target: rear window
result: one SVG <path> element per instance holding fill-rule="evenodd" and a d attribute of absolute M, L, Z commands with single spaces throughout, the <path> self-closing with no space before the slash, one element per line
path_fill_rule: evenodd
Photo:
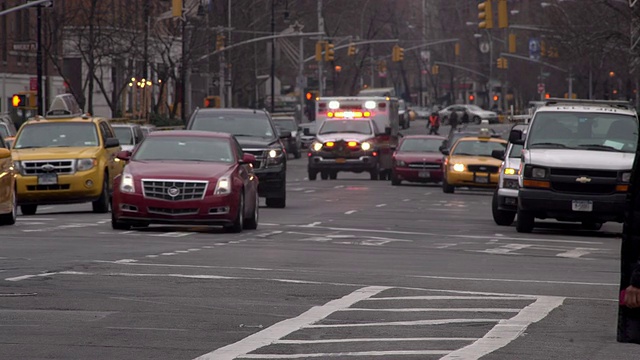
<path fill-rule="evenodd" d="M 249 137 L 272 138 L 276 136 L 268 117 L 263 114 L 259 113 L 240 113 L 236 114 L 232 113 L 215 113 L 199 112 L 189 125 L 189 130 L 211 131 L 216 132 L 228 133 L 238 137 Z"/>

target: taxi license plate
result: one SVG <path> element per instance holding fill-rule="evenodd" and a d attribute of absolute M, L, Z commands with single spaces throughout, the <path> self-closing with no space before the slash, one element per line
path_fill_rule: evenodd
<path fill-rule="evenodd" d="M 573 200 L 572 203 L 572 209 L 573 211 L 584 212 L 589 212 L 593 211 L 593 201 L 579 200 Z"/>
<path fill-rule="evenodd" d="M 418 177 L 423 178 L 430 178 L 430 172 L 419 172 L 418 175 Z"/>
<path fill-rule="evenodd" d="M 45 174 L 42 174 L 38 176 L 38 185 L 53 185 L 58 184 L 58 178 L 56 173 L 49 173 Z"/>
<path fill-rule="evenodd" d="M 482 183 L 486 184 L 489 183 L 489 177 L 476 177 L 475 180 L 476 183 Z"/>
<path fill-rule="evenodd" d="M 336 163 L 341 164 L 342 164 L 346 163 L 346 159 L 344 158 L 337 158 L 336 161 Z"/>

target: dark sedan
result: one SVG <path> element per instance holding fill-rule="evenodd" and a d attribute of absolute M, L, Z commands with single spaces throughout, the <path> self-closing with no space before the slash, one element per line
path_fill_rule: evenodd
<path fill-rule="evenodd" d="M 391 180 L 393 185 L 400 185 L 402 181 L 417 182 L 441 182 L 443 177 L 442 166 L 443 157 L 440 151 L 441 147 L 446 138 L 441 136 L 429 135 L 412 135 L 403 137 L 397 149 L 393 155 L 393 166 Z"/>
<path fill-rule="evenodd" d="M 243 229 L 256 229 L 258 222 L 258 179 L 254 173 L 252 164 L 257 160 L 250 154 L 243 154 L 235 138 L 231 134 L 199 131 L 164 131 L 151 133 L 134 152 L 123 151 L 118 154 L 118 158 L 128 162 L 122 174 L 115 179 L 112 207 L 112 228 L 125 231 L 133 226 L 146 226 L 152 223 L 169 224 L 187 224 L 223 226 L 229 232 L 239 232 Z"/>

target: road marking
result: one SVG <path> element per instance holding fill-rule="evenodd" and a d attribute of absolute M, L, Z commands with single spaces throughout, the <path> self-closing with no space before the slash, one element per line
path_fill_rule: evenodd
<path fill-rule="evenodd" d="M 138 261 L 134 259 L 123 259 L 115 261 L 115 263 L 119 264 L 124 263 L 133 263 Z"/>
<path fill-rule="evenodd" d="M 532 246 L 534 245 L 522 244 L 507 244 L 501 246 L 497 248 L 482 250 L 469 250 L 469 251 L 482 253 L 497 254 L 509 254 L 515 251 L 524 249 Z"/>
<path fill-rule="evenodd" d="M 556 254 L 557 257 L 572 258 L 580 258 L 581 256 L 591 254 L 593 249 L 589 248 L 575 248 L 575 249 L 567 251 L 562 253 Z"/>
<path fill-rule="evenodd" d="M 159 257 L 159 255 L 146 255 L 147 258 L 155 258 Z"/>
<path fill-rule="evenodd" d="M 198 357 L 197 360 L 231 360 L 243 356 L 260 348 L 268 345 L 300 329 L 308 326 L 327 317 L 331 314 L 340 309 L 346 308 L 358 302 L 366 299 L 390 288 L 388 287 L 374 286 L 359 289 L 339 299 L 332 300 L 324 305 L 313 307 L 297 317 L 284 320 L 273 325 L 263 330 L 253 334 L 235 343 L 223 347 Z"/>
<path fill-rule="evenodd" d="M 50 272 L 48 273 L 44 273 L 32 275 L 26 275 L 15 277 L 9 278 L 5 278 L 6 281 L 16 282 L 32 278 L 39 277 L 44 277 L 54 275 L 57 273 L 55 272 Z"/>
<path fill-rule="evenodd" d="M 327 324 L 309 325 L 308 328 L 334 328 L 357 327 L 402 326 L 438 325 L 461 323 L 496 323 L 505 319 L 437 319 L 435 320 L 422 320 L 408 321 L 386 322 L 364 323 L 331 324 Z"/>
<path fill-rule="evenodd" d="M 460 360 L 458 359 L 472 360 L 479 359 L 483 356 L 493 352 L 507 345 L 520 336 L 526 330 L 528 326 L 543 319 L 553 310 L 562 305 L 565 298 L 561 297 L 539 296 L 535 302 L 527 306 L 517 315 L 509 319 L 501 321 L 482 338 L 467 346 L 451 353 L 440 360 Z"/>
<path fill-rule="evenodd" d="M 379 208 L 387 206 L 387 204 L 379 204 L 375 206 Z"/>
<path fill-rule="evenodd" d="M 411 300 L 532 300 L 536 297 L 528 296 L 449 296 L 431 295 L 426 296 L 410 296 L 388 297 L 384 297 L 370 298 L 366 301 L 384 301 Z"/>
<path fill-rule="evenodd" d="M 178 255 L 174 252 L 168 252 L 166 253 L 162 253 L 159 255 L 168 256 Z"/>
<path fill-rule="evenodd" d="M 454 277 L 432 276 L 420 275 L 410 276 L 412 277 L 425 278 L 447 280 L 455 280 L 478 281 L 503 282 L 537 283 L 552 284 L 584 285 L 593 286 L 619 286 L 619 284 L 611 283 L 596 283 L 582 282 L 560 281 L 534 280 L 505 279 L 493 278 L 476 278 Z"/>
<path fill-rule="evenodd" d="M 401 201 L 406 202 L 408 202 L 412 200 L 410 199 L 404 199 Z"/>
<path fill-rule="evenodd" d="M 323 223 L 321 222 L 315 222 L 305 225 L 300 225 L 296 227 L 315 227 Z"/>
<path fill-rule="evenodd" d="M 363 342 L 395 342 L 428 341 L 475 341 L 479 338 L 472 338 L 454 337 L 448 338 L 444 337 L 440 338 L 434 337 L 422 337 L 420 338 L 358 338 L 336 339 L 308 340 L 279 340 L 274 342 L 273 344 L 294 345 L 315 344 L 338 343 Z"/>
<path fill-rule="evenodd" d="M 193 234 L 189 232 L 166 232 L 168 233 L 155 234 L 152 236 L 165 237 L 172 237 L 176 238 L 179 237 L 183 237 Z"/>
<path fill-rule="evenodd" d="M 174 264 L 140 263 L 117 263 L 120 265 L 139 266 L 162 267 L 192 268 L 211 269 L 227 269 L 240 270 L 263 271 L 267 271 L 294 272 L 298 273 L 302 272 L 306 272 L 307 273 L 312 271 L 294 269 L 265 268 L 255 267 L 230 267 L 224 266 L 202 265 L 188 265 Z M 116 264 L 115 262 L 109 261 L 99 260 L 95 260 L 92 262 L 101 263 L 112 263 Z M 146 255 L 149 256 L 153 256 L 157 257 L 159 255 Z"/>
<path fill-rule="evenodd" d="M 123 330 L 130 330 L 151 331 L 175 331 L 182 332 L 189 331 L 185 329 L 169 328 L 156 328 L 136 327 L 105 327 L 106 329 Z"/>
<path fill-rule="evenodd" d="M 336 189 L 344 188 L 344 185 L 337 185 L 333 187 Z"/>
<path fill-rule="evenodd" d="M 267 238 L 267 237 L 283 233 L 283 231 L 271 231 L 273 232 L 269 232 L 261 234 L 255 235 L 257 237 L 263 238 Z"/>
<path fill-rule="evenodd" d="M 310 358 L 333 357 L 358 356 L 370 357 L 373 356 L 389 356 L 412 355 L 446 355 L 452 352 L 454 350 L 402 350 L 400 351 L 378 351 L 356 352 L 328 353 L 291 354 L 253 354 L 241 356 L 237 359 L 299 359 Z"/>
<path fill-rule="evenodd" d="M 348 210 L 350 211 L 346 211 L 345 214 L 348 215 L 353 214 L 357 212 L 357 210 Z"/>
<path fill-rule="evenodd" d="M 24 217 L 17 217 L 16 220 L 19 221 L 30 221 L 34 220 L 43 221 L 52 221 L 59 220 L 56 218 L 51 218 L 32 216 L 31 216 L 23 218 Z"/>
<path fill-rule="evenodd" d="M 305 191 L 303 192 L 305 193 L 313 193 L 317 190 L 307 190 Z"/>
<path fill-rule="evenodd" d="M 178 250 L 174 252 L 178 253 L 187 253 L 190 251 L 184 250 Z"/>
<path fill-rule="evenodd" d="M 339 310 L 346 312 L 352 311 L 375 312 L 499 312 L 518 313 L 521 309 L 507 308 L 391 308 L 387 309 L 365 308 L 347 308 L 349 309 Z"/>

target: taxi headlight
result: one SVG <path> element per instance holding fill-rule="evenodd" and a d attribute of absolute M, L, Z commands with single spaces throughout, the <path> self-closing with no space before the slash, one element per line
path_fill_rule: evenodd
<path fill-rule="evenodd" d="M 219 179 L 216 185 L 214 192 L 215 195 L 221 195 L 230 194 L 231 192 L 231 182 L 229 177 L 228 176 L 224 176 Z"/>
<path fill-rule="evenodd" d="M 93 167 L 97 165 L 97 159 L 88 158 L 86 159 L 78 159 L 76 165 L 76 170 L 79 171 L 84 171 L 92 169 Z"/>
<path fill-rule="evenodd" d="M 123 173 L 120 184 L 120 190 L 125 193 L 134 193 L 135 191 L 135 187 L 134 180 L 133 176 L 129 173 Z"/>
<path fill-rule="evenodd" d="M 510 168 L 505 168 L 504 171 L 503 171 L 505 175 L 516 175 L 517 173 L 516 169 Z"/>
<path fill-rule="evenodd" d="M 460 164 L 459 163 L 452 165 L 452 169 L 457 172 L 462 172 L 466 169 L 465 168 L 464 164 Z"/>
<path fill-rule="evenodd" d="M 361 145 L 361 149 L 365 151 L 366 151 L 370 150 L 372 146 L 371 145 L 369 142 L 363 142 Z"/>
<path fill-rule="evenodd" d="M 532 168 L 531 175 L 534 178 L 545 178 L 546 176 L 546 169 L 542 168 L 539 168 L 535 167 L 537 168 Z"/>
<path fill-rule="evenodd" d="M 312 145 L 312 149 L 315 151 L 320 151 L 322 149 L 323 145 L 323 144 L 318 142 L 314 142 Z"/>
<path fill-rule="evenodd" d="M 14 161 L 13 163 L 13 167 L 16 172 L 22 174 L 22 165 L 20 161 Z"/>
<path fill-rule="evenodd" d="M 631 172 L 623 172 L 621 176 L 621 182 L 625 183 L 629 183 L 630 181 L 631 176 Z"/>

